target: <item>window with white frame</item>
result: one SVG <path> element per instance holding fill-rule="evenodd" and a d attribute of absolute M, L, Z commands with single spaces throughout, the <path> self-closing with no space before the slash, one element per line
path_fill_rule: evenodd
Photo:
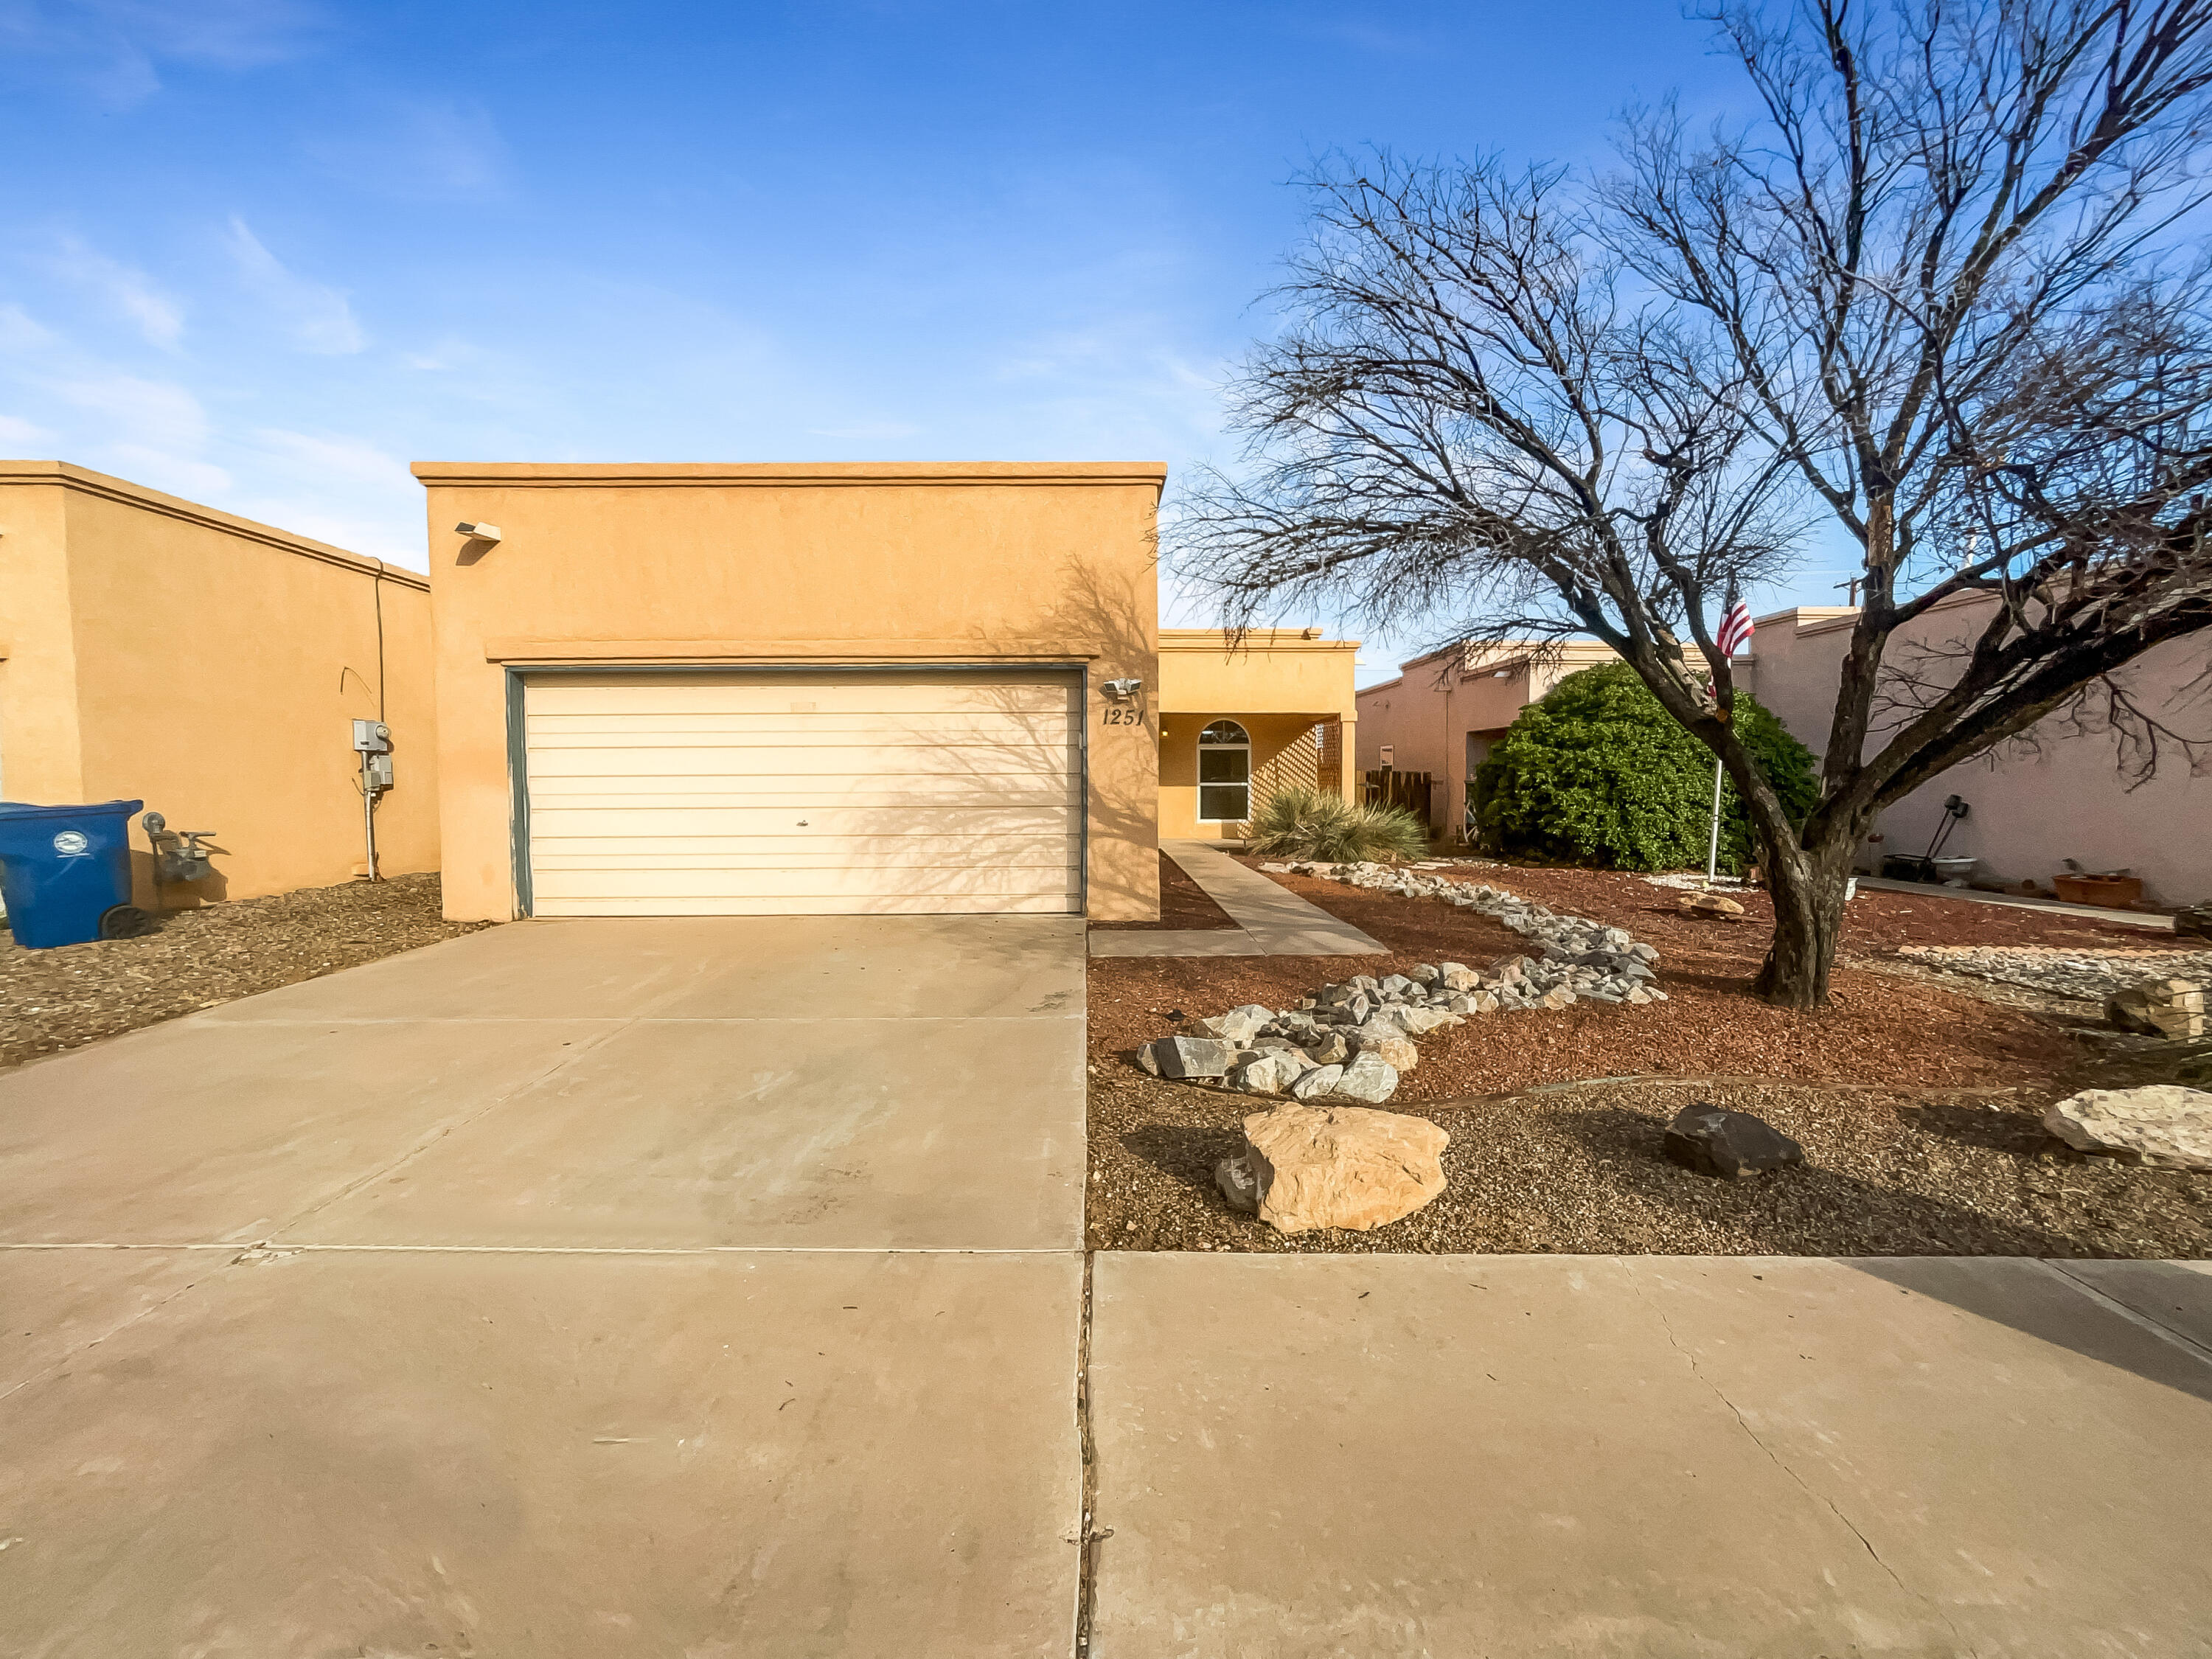
<path fill-rule="evenodd" d="M 1247 732 L 1237 721 L 1218 720 L 1203 728 L 1198 741 L 1199 819 L 1203 822 L 1229 823 L 1244 822 L 1250 815 L 1251 745 Z"/>

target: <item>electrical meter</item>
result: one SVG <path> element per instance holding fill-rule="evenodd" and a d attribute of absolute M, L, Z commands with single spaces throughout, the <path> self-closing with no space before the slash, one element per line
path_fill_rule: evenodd
<path fill-rule="evenodd" d="M 369 755 L 387 755 L 391 748 L 389 726 L 378 720 L 357 719 L 352 721 L 354 736 L 353 747 L 359 752 Z"/>

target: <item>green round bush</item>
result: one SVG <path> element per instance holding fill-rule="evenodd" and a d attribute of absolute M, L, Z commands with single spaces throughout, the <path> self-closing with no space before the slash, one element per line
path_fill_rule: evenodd
<path fill-rule="evenodd" d="M 1578 864 L 1642 871 L 1704 866 L 1706 858 L 1714 764 L 1712 753 L 1675 721 L 1627 665 L 1613 663 L 1564 678 L 1541 701 L 1527 706 L 1475 774 L 1470 787 L 1480 842 L 1491 851 Z M 1741 692 L 1734 701 L 1736 729 L 1794 821 L 1802 821 L 1819 798 L 1814 757 L 1769 711 Z M 1748 817 L 1733 786 L 1723 782 L 1719 862 L 1723 870 L 1741 872 L 1755 847 Z"/>

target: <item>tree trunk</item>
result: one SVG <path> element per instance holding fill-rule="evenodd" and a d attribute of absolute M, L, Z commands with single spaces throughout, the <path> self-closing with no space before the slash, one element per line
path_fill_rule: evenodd
<path fill-rule="evenodd" d="M 1768 849 L 1767 878 L 1774 910 L 1774 931 L 1767 956 L 1753 984 L 1754 994 L 1776 1006 L 1801 1011 L 1828 1005 L 1830 975 L 1841 933 L 1850 861 L 1857 843 L 1856 834 L 1832 835 L 1814 848 L 1789 847 Z"/>

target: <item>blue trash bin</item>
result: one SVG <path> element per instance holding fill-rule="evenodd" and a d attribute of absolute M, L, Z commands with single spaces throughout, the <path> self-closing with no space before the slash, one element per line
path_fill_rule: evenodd
<path fill-rule="evenodd" d="M 30 948 L 47 948 L 126 935 L 144 927 L 144 915 L 131 907 L 130 820 L 143 807 L 143 800 L 117 800 L 97 805 L 48 806 L 0 802 L 0 893 L 15 941 Z"/>

